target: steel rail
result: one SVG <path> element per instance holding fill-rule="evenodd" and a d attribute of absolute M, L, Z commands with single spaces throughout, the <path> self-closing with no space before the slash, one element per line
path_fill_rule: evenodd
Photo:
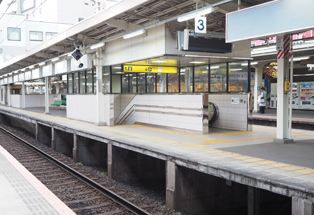
<path fill-rule="evenodd" d="M 131 212 L 138 215 L 149 215 L 150 213 L 140 208 L 123 198 L 111 191 L 102 186 L 94 181 L 90 179 L 73 169 L 44 152 L 35 146 L 34 146 L 11 132 L 0 126 L 0 130 L 2 130 L 15 139 L 21 142 L 41 155 L 58 166 L 85 183 L 90 186 L 97 190 L 113 201 L 125 208 Z"/>

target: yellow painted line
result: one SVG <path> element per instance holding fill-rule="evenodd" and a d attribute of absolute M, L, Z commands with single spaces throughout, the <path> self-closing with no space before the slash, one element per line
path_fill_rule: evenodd
<path fill-rule="evenodd" d="M 303 170 L 306 168 L 297 166 L 290 165 L 292 166 L 282 167 L 280 168 L 283 169 L 291 171 L 295 171 L 294 172 L 298 170 Z"/>
<path fill-rule="evenodd" d="M 258 132 L 246 131 L 235 131 L 237 132 L 233 132 L 219 133 L 210 133 L 213 135 L 222 135 L 220 136 L 229 135 L 238 135 L 249 134 L 256 133 Z"/>
<path fill-rule="evenodd" d="M 278 168 L 286 167 L 291 166 L 289 164 L 281 163 L 277 163 L 273 164 L 268 164 L 267 166 Z"/>
<path fill-rule="evenodd" d="M 305 169 L 295 171 L 301 173 L 306 174 L 314 174 L 314 170 L 312 169 L 307 168 Z"/>

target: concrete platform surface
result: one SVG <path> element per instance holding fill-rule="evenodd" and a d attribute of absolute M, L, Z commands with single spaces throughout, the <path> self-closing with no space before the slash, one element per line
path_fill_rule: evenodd
<path fill-rule="evenodd" d="M 295 143 L 289 144 L 274 144 L 273 141 L 276 136 L 276 128 L 272 127 L 258 126 L 253 126 L 253 131 L 235 131 L 210 128 L 210 134 L 204 135 L 200 132 L 179 129 L 160 127 L 149 125 L 125 125 L 112 127 L 102 126 L 97 126 L 93 124 L 40 113 L 27 110 L 22 110 L 0 106 L 0 113 L 22 118 L 52 126 L 56 129 L 61 129 L 67 132 L 76 134 L 106 142 L 110 141 L 113 145 L 149 155 L 164 160 L 170 159 L 179 165 L 194 169 L 209 174 L 244 184 L 261 188 L 285 195 L 293 196 L 300 192 L 307 193 L 314 197 L 314 156 L 311 155 L 314 150 L 314 131 L 293 129 L 292 137 Z"/>
<path fill-rule="evenodd" d="M 40 214 L 63 215 L 74 215 L 75 213 L 71 210 L 57 197 L 49 190 L 35 177 L 14 158 L 4 149 L 0 145 L 0 215 L 35 215 Z"/>
<path fill-rule="evenodd" d="M 309 122 L 314 123 L 314 110 L 292 110 L 292 121 Z M 253 113 L 252 116 L 254 118 L 259 118 L 272 119 L 276 119 L 276 109 L 266 109 L 264 114 L 260 113 Z"/>

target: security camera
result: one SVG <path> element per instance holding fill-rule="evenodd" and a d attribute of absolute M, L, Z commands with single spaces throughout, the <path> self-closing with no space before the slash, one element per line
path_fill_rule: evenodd
<path fill-rule="evenodd" d="M 84 66 L 83 63 L 81 63 L 77 66 L 80 68 L 82 68 Z"/>

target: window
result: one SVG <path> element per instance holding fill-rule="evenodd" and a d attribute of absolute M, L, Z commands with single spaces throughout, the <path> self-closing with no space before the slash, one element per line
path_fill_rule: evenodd
<path fill-rule="evenodd" d="M 73 80 L 72 75 L 74 74 L 68 74 L 68 78 L 67 83 L 68 88 L 67 92 L 70 94 L 73 93 Z"/>
<path fill-rule="evenodd" d="M 72 92 L 76 94 L 79 93 L 79 78 L 78 73 L 74 73 L 74 92 Z"/>
<path fill-rule="evenodd" d="M 53 32 L 47 32 L 45 33 L 46 37 L 45 39 L 47 40 L 54 36 L 55 35 L 59 33 Z"/>
<path fill-rule="evenodd" d="M 166 84 L 167 74 L 157 73 L 157 92 L 160 93 L 165 93 L 166 91 L 166 86 L 167 86 Z"/>
<path fill-rule="evenodd" d="M 175 74 L 168 74 L 168 93 L 177 92 L 179 92 L 179 77 L 177 73 Z"/>
<path fill-rule="evenodd" d="M 153 73 L 148 73 L 147 76 L 147 80 L 146 78 L 147 82 L 147 93 L 155 93 L 155 78 L 156 76 L 155 75 L 157 74 Z"/>
<path fill-rule="evenodd" d="M 7 30 L 7 37 L 9 41 L 21 41 L 21 29 L 19 28 L 8 27 Z"/>
<path fill-rule="evenodd" d="M 30 36 L 30 41 L 43 41 L 43 32 L 35 31 L 30 31 L 29 38 Z"/>
<path fill-rule="evenodd" d="M 102 92 L 105 93 L 110 93 L 110 67 L 108 66 L 104 67 L 103 66 L 102 79 Z"/>
<path fill-rule="evenodd" d="M 129 78 L 130 84 L 129 82 L 130 86 L 130 93 L 137 93 L 137 75 L 136 73 L 134 74 L 129 74 Z"/>
<path fill-rule="evenodd" d="M 129 91 L 128 92 L 129 85 L 128 87 L 129 79 L 129 74 L 126 74 L 122 76 L 122 93 L 128 93 Z"/>
<path fill-rule="evenodd" d="M 90 70 L 86 72 L 86 81 L 87 89 L 87 93 L 91 93 L 95 92 L 93 90 L 93 84 L 94 86 L 93 82 L 93 78 L 94 74 L 93 75 L 93 70 Z"/>
<path fill-rule="evenodd" d="M 121 84 L 122 74 L 124 74 L 124 72 L 122 70 L 122 66 L 120 65 L 115 65 L 113 66 L 112 67 L 112 93 L 121 93 Z"/>
<path fill-rule="evenodd" d="M 244 62 L 230 63 L 229 64 L 229 92 L 240 92 L 247 91 L 248 83 L 248 62 L 246 61 L 242 61 Z"/>
<path fill-rule="evenodd" d="M 86 80 L 85 75 L 85 70 L 84 72 L 80 72 L 79 75 L 80 88 L 78 89 L 80 89 L 80 93 L 82 94 L 86 93 L 86 82 L 85 84 Z"/>
<path fill-rule="evenodd" d="M 209 88 L 208 87 L 208 66 L 198 66 L 200 67 L 195 67 L 194 72 L 195 70 L 194 79 L 194 92 L 208 92 Z"/>
<path fill-rule="evenodd" d="M 138 78 L 138 93 L 145 93 L 146 91 L 145 83 L 146 77 L 146 73 L 139 73 Z"/>
<path fill-rule="evenodd" d="M 226 63 L 222 63 L 224 64 L 216 64 L 210 65 L 210 92 L 226 92 L 227 87 L 226 86 L 226 80 L 227 74 Z"/>
<path fill-rule="evenodd" d="M 185 68 L 181 68 L 180 71 L 180 92 L 193 92 L 193 87 L 192 89 L 193 83 L 193 69 L 191 67 L 187 67 Z"/>
<path fill-rule="evenodd" d="M 23 12 L 27 10 L 35 7 L 35 0 L 20 0 L 20 4 L 21 12 Z"/>

